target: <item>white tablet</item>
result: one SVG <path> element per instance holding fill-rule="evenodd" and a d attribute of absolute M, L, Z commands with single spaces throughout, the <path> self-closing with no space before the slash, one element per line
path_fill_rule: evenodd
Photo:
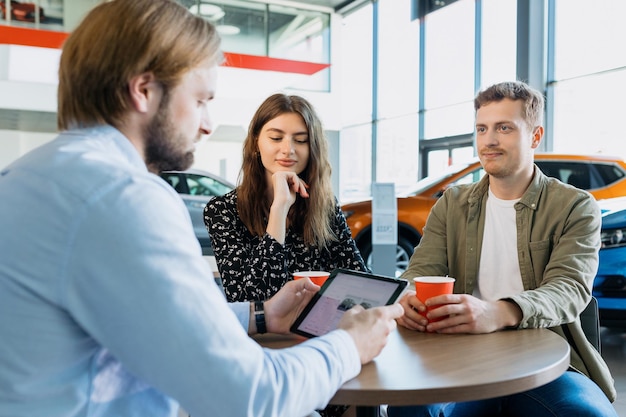
<path fill-rule="evenodd" d="M 363 272 L 340 269 L 335 269 L 331 274 L 319 291 L 310 301 L 291 327 L 291 332 L 308 337 L 316 337 L 327 333 L 336 328 L 345 311 L 358 304 L 366 308 L 393 304 L 408 285 L 408 281 Z"/>

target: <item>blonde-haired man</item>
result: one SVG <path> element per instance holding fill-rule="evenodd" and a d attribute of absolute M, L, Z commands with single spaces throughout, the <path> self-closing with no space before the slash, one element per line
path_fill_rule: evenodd
<path fill-rule="evenodd" d="M 95 7 L 64 44 L 59 73 L 59 136 L 0 171 L 0 228 L 5 236 L 0 246 L 0 417 L 77 416 L 177 416 L 179 403 L 194 416 L 301 416 L 324 407 L 341 384 L 352 377 L 381 350 L 403 309 L 397 305 L 368 310 L 354 309 L 344 316 L 340 329 L 285 351 L 264 350 L 247 335 L 259 332 L 287 332 L 296 315 L 319 287 L 306 280 L 290 283 L 263 305 L 244 303 L 227 304 L 202 256 L 186 208 L 175 191 L 154 173 L 166 169 L 186 169 L 192 164 L 195 141 L 212 130 L 206 106 L 216 92 L 216 67 L 222 59 L 215 27 L 172 0 L 113 0 Z"/>

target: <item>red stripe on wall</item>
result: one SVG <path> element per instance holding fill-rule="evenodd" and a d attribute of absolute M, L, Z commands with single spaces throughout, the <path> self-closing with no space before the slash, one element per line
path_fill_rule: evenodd
<path fill-rule="evenodd" d="M 60 48 L 68 36 L 69 33 L 44 30 L 33 29 L 0 25 L 0 44 L 7 44 L 42 47 L 49 48 Z"/>
<path fill-rule="evenodd" d="M 225 61 L 224 66 L 251 69 L 271 71 L 294 73 L 310 75 L 314 74 L 330 66 L 330 64 L 326 64 L 291 60 L 274 58 L 263 56 L 249 55 L 225 52 Z"/>
<path fill-rule="evenodd" d="M 264 56 L 248 55 L 229 52 L 225 52 L 225 61 L 223 66 L 257 70 L 293 73 L 311 75 L 331 66 L 329 64 L 318 63 L 274 58 Z M 52 48 L 59 49 L 70 34 L 69 33 L 52 31 L 8 26 L 0 25 L 0 44 L 6 44 Z"/>

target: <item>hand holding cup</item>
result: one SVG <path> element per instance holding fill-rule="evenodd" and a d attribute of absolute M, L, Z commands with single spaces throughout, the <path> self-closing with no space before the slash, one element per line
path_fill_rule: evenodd
<path fill-rule="evenodd" d="M 454 285 L 455 279 L 447 276 L 426 276 L 422 277 L 417 277 L 413 279 L 415 284 L 416 297 L 425 305 L 427 300 L 433 297 L 441 295 L 452 294 Z M 434 306 L 427 306 L 425 317 L 429 312 L 440 306 L 436 305 Z M 428 322 L 430 323 L 444 319 L 442 317 L 437 319 L 429 319 Z"/>

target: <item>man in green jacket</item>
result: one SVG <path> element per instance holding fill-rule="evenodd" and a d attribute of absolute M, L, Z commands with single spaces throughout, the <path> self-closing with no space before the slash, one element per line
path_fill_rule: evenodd
<path fill-rule="evenodd" d="M 534 152 L 541 142 L 544 132 L 542 125 L 544 100 L 541 94 L 522 82 L 503 82 L 479 92 L 475 100 L 477 153 L 487 175 L 478 183 L 451 187 L 434 206 L 426 224 L 422 240 L 416 248 L 403 278 L 449 275 L 456 278 L 454 294 L 434 297 L 426 301 L 426 305 L 444 305 L 427 313 L 426 308 L 411 291 L 401 301 L 406 313 L 398 322 L 409 329 L 445 333 L 488 333 L 505 329 L 548 328 L 567 339 L 571 347 L 571 369 L 555 381 L 527 392 L 493 399 L 460 403 L 435 404 L 416 407 L 389 407 L 389 416 L 534 416 L 617 416 L 611 403 L 616 395 L 613 380 L 606 364 L 586 338 L 580 326 L 579 315 L 590 301 L 592 284 L 597 270 L 601 221 L 599 208 L 590 194 L 544 175 L 534 163 Z M 427 318 L 442 320 L 429 323 Z"/>

